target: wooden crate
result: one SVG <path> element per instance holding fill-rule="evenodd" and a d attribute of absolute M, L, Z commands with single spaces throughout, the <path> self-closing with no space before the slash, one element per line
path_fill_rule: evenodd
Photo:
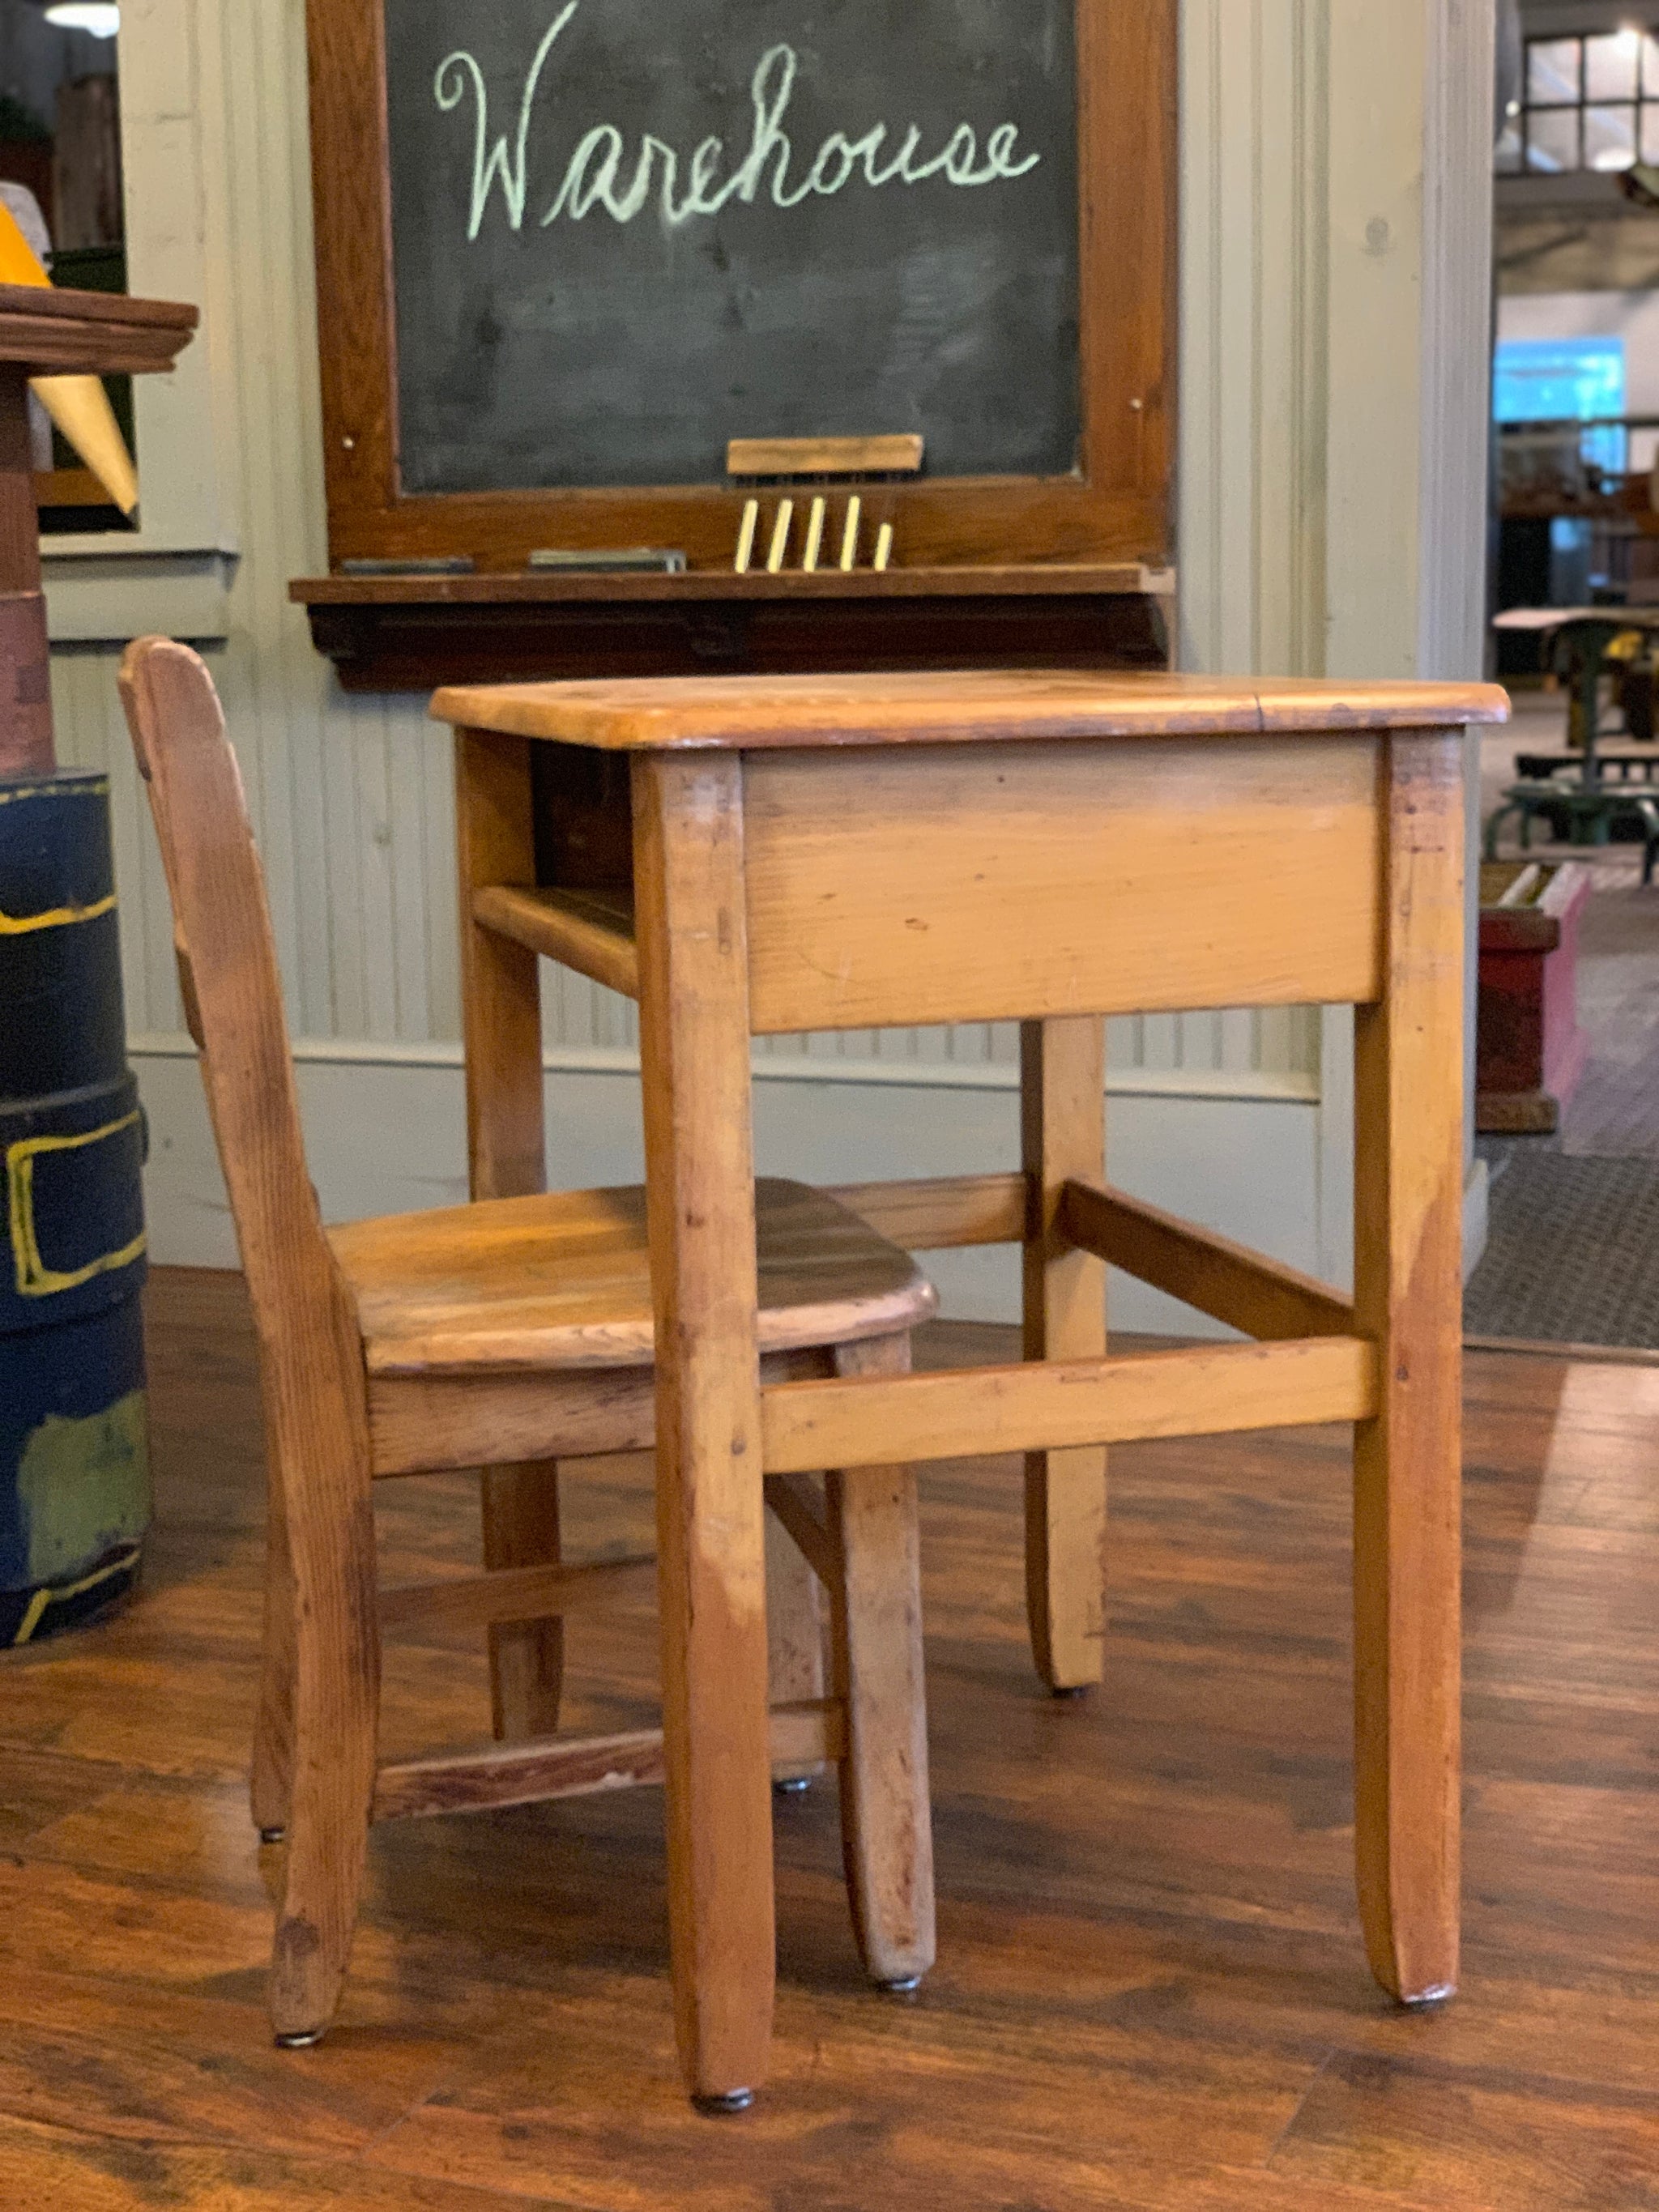
<path fill-rule="evenodd" d="M 1589 1043 L 1577 1018 L 1577 926 L 1592 887 L 1589 871 L 1572 863 L 1550 866 L 1505 861 L 1482 866 L 1480 928 L 1476 1127 L 1485 1133 L 1546 1133 L 1554 1131 L 1583 1071 Z"/>

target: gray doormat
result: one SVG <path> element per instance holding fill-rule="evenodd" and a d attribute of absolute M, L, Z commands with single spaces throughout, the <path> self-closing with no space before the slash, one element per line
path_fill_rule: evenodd
<path fill-rule="evenodd" d="M 1497 1166 L 1492 1188 L 1489 1243 L 1465 1293 L 1465 1329 L 1472 1336 L 1626 1347 L 1659 1348 L 1659 1160 L 1567 1158 L 1554 1151 L 1534 1152 L 1519 1145 Z"/>

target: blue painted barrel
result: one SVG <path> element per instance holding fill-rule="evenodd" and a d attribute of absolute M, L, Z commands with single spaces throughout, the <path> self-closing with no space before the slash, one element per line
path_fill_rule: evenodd
<path fill-rule="evenodd" d="M 145 1269 L 141 1178 L 145 1131 L 126 1058 L 106 778 L 70 772 L 0 782 L 0 1143 L 9 1244 L 0 1272 L 0 1648 L 20 1644 L 81 1625 L 124 1597 L 137 1577 L 150 1511 L 141 1294 Z"/>

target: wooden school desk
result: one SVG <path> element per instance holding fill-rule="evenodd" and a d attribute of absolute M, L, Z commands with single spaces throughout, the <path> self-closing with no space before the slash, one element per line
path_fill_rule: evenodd
<path fill-rule="evenodd" d="M 1099 1679 L 1105 1444 L 1301 1423 L 1354 1421 L 1358 1870 L 1366 1948 L 1378 1979 L 1406 2002 L 1449 1993 L 1458 1951 L 1459 1373 L 1463 1062 L 1463 726 L 1503 719 L 1504 695 L 1487 686 L 1357 685 L 1037 672 L 574 683 L 441 690 L 432 713 L 457 729 L 471 1146 L 479 1194 L 538 1187 L 544 1152 L 536 957 L 550 956 L 639 1001 L 657 1346 L 660 1571 L 687 1592 L 663 1610 L 665 1753 L 682 1814 L 667 1838 L 678 2039 L 690 2086 L 707 2097 L 755 2087 L 765 2071 L 774 1972 L 762 1483 L 808 1553 L 817 1548 L 813 1470 L 1013 1450 L 1028 1454 L 1028 1579 L 1038 1662 L 1056 1687 Z M 750 1106 L 751 1035 L 1013 1018 L 1024 1023 L 1023 1172 L 860 1190 L 854 1203 L 911 1249 L 1012 1241 L 1025 1246 L 1026 1364 L 757 1387 Z M 1116 1012 L 1328 1002 L 1356 1004 L 1356 1291 L 1352 1299 L 1114 1191 L 1103 1182 L 1102 1017 Z M 1102 1291 L 1109 1261 L 1256 1340 L 1107 1358 Z M 721 1712 L 718 1755 L 694 1763 L 686 1715 L 711 1699 Z"/>

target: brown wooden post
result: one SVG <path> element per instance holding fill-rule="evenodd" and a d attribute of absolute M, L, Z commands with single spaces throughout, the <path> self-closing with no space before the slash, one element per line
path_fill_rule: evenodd
<path fill-rule="evenodd" d="M 55 766 L 46 610 L 43 594 L 28 409 L 28 371 L 23 364 L 0 361 L 0 775 L 21 775 L 48 772 Z"/>

